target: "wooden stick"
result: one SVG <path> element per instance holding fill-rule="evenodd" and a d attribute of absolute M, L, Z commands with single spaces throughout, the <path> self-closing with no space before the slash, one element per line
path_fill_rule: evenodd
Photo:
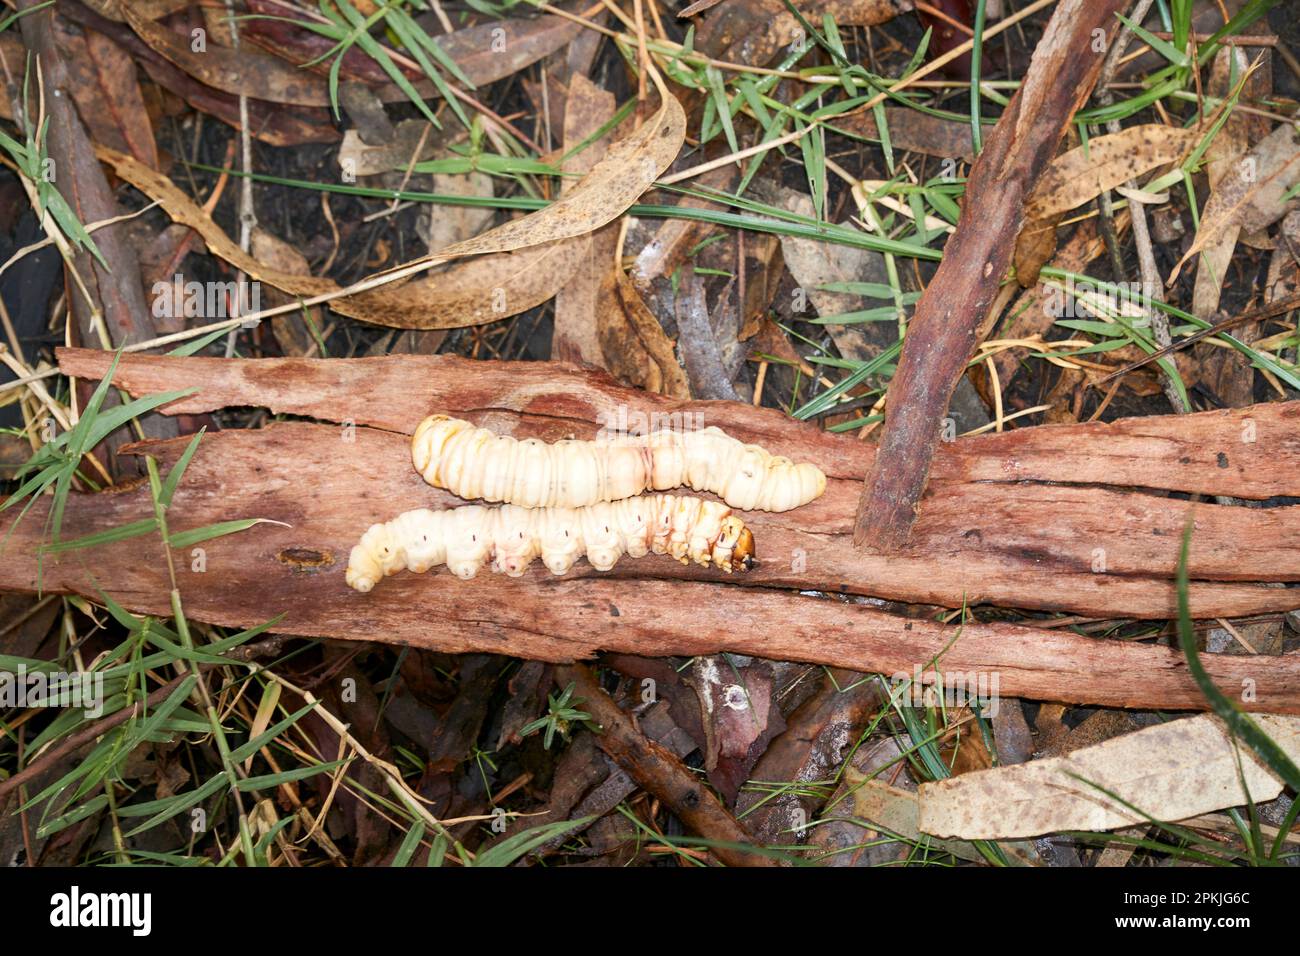
<path fill-rule="evenodd" d="M 1106 46 L 1121 22 L 1113 16 L 1124 0 L 1064 0 L 1056 8 L 1023 83 L 987 140 L 967 182 L 961 218 L 946 246 L 939 269 L 917 305 L 888 394 L 886 417 L 877 458 L 866 480 L 858 506 L 854 534 L 855 547 L 872 546 L 887 553 L 899 551 L 908 539 L 926 486 L 950 398 L 976 346 L 983 325 L 1007 271 L 1023 217 L 1023 204 L 1049 160 L 1069 119 L 1089 95 L 1102 66 Z M 1095 44 L 1096 34 L 1107 38 L 1107 44 Z"/>
<path fill-rule="evenodd" d="M 587 667 L 569 666 L 556 669 L 556 685 L 576 684 L 576 696 L 584 698 L 577 708 L 591 714 L 602 731 L 595 736 L 596 744 L 643 789 L 658 798 L 694 832 L 707 839 L 723 844 L 710 847 L 711 852 L 729 866 L 751 866 L 770 867 L 780 865 L 774 858 L 744 850 L 743 845 L 753 843 L 751 837 L 700 778 L 689 771 L 671 751 L 643 734 L 600 687 Z"/>

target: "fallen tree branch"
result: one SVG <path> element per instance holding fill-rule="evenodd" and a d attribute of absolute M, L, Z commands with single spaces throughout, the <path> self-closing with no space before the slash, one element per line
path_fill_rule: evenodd
<path fill-rule="evenodd" d="M 940 657 L 942 670 L 998 674 L 999 692 L 1013 696 L 1150 709 L 1203 709 L 1206 705 L 1180 654 L 1171 648 L 1089 638 L 1069 632 L 1003 624 L 967 624 L 959 628 L 890 614 L 853 600 L 802 596 L 786 588 L 739 586 L 763 583 L 764 575 L 830 591 L 818 550 L 807 554 L 805 571 L 793 575 L 786 564 L 731 579 L 714 569 L 687 568 L 657 556 L 621 561 L 616 573 L 601 575 L 588 569 L 556 579 L 537 567 L 518 580 L 486 573 L 467 583 L 443 573 L 397 575 L 363 596 L 342 580 L 348 551 L 363 528 L 380 515 L 454 499 L 428 488 L 408 466 L 405 437 L 363 428 L 349 442 L 339 427 L 296 423 L 210 434 L 200 445 L 172 502 L 173 531 L 240 517 L 272 517 L 286 525 L 266 523 L 204 544 L 201 565 L 192 551 L 176 556 L 188 616 L 232 628 L 251 626 L 283 613 L 276 630 L 290 634 L 405 644 L 450 653 L 486 652 L 559 662 L 589 658 L 602 650 L 657 656 L 693 656 L 728 651 L 776 659 L 829 664 L 863 672 L 908 674 Z M 170 615 L 169 584 L 157 539 L 142 537 L 46 557 L 43 571 L 36 565 L 47 505 L 41 500 L 10 534 L 0 566 L 0 589 L 78 593 L 98 601 L 105 592 L 136 613 Z M 1300 656 L 1207 657 L 1207 666 L 1225 692 L 1239 698 L 1246 681 L 1257 690 L 1249 708 L 1300 713 Z M 147 488 L 70 498 L 64 517 L 64 540 L 124 525 L 153 513 Z M 1191 590 L 1202 616 L 1230 616 L 1223 607 L 1296 606 L 1297 590 L 1198 582 Z M 944 573 L 960 600 L 961 558 L 929 558 L 893 579 L 901 590 L 931 590 L 925 575 Z M 1096 599 L 1137 604 L 1158 581 L 1148 577 Z M 187 442 L 180 439 L 146 445 L 165 467 L 179 457 Z M 845 526 L 839 535 L 807 535 L 810 542 L 838 540 L 850 551 Z M 1059 601 L 1077 606 L 1065 588 Z"/>
<path fill-rule="evenodd" d="M 411 434 L 422 419 L 436 410 L 497 430 L 553 440 L 565 437 L 593 438 L 601 427 L 718 425 L 737 437 L 796 459 L 814 461 L 828 476 L 858 482 L 875 460 L 875 450 L 849 436 L 828 433 L 792 420 L 775 410 L 731 402 L 683 401 L 620 386 L 608 374 L 563 363 L 468 360 L 455 355 L 378 357 L 365 359 L 262 359 L 251 361 L 124 354 L 113 380 L 135 396 L 198 386 L 200 391 L 164 407 L 168 414 L 193 414 L 240 406 L 266 407 L 274 414 L 293 415 Z M 934 459 L 933 476 L 942 484 L 1043 482 L 1157 490 L 1258 499 L 1295 493 L 1300 456 L 1300 401 L 1203 412 L 1185 417 L 1157 416 L 1070 425 L 1040 426 L 943 442 Z M 99 381 L 107 373 L 113 357 L 102 350 L 59 348 L 56 355 L 64 374 Z"/>
<path fill-rule="evenodd" d="M 223 626 L 249 626 L 283 613 L 282 633 L 402 643 L 449 652 L 485 652 L 567 663 L 606 650 L 653 656 L 729 651 L 889 674 L 908 673 L 941 655 L 941 670 L 998 673 L 1001 694 L 1113 706 L 1200 710 L 1206 705 L 1177 652 L 1165 647 L 1090 639 L 1067 631 L 974 622 L 958 628 L 886 613 L 851 595 L 955 606 L 991 602 L 1107 617 L 1170 618 L 1176 605 L 1173 577 L 1186 510 L 1196 517 L 1190 597 L 1197 618 L 1234 617 L 1300 607 L 1300 561 L 1289 541 L 1296 509 L 1197 505 L 1130 489 L 1061 486 L 1021 479 L 1028 474 L 1056 480 L 1106 462 L 1113 478 L 1136 477 L 1266 495 L 1292 490 L 1300 451 L 1293 422 L 1300 404 L 1286 403 L 1184 417 L 1176 434 L 1165 419 L 1135 420 L 1111 426 L 1036 428 L 954 443 L 915 542 L 907 554 L 889 559 L 852 550 L 846 511 L 866 452 L 850 438 L 826 435 L 774 412 L 736 403 L 678 403 L 615 386 L 607 377 L 550 363 L 467 362 L 456 359 L 240 361 L 127 356 L 116 378 L 139 394 L 184 383 L 201 389 L 168 411 L 234 404 L 352 421 L 352 427 L 298 422 L 206 435 L 177 490 L 171 512 L 176 531 L 245 516 L 277 520 L 204 543 L 205 570 L 184 572 L 180 585 L 190 615 Z M 678 423 L 713 424 L 782 452 L 813 459 L 833 476 L 825 500 L 783 515 L 751 515 L 761 566 L 741 577 L 651 557 L 627 560 L 604 576 L 583 564 L 562 579 L 535 568 L 519 580 L 484 574 L 467 584 L 444 573 L 397 575 L 363 596 L 342 581 L 348 552 L 367 525 L 413 507 L 455 504 L 455 499 L 424 484 L 410 465 L 407 431 L 436 408 L 518 435 L 590 437 L 602 417 L 677 412 Z M 43 589 L 99 598 L 101 589 L 137 613 L 171 613 L 158 540 L 146 537 L 45 558 Z M 1258 691 L 1247 707 L 1280 712 L 1300 711 L 1300 657 L 1206 658 L 1225 693 L 1240 697 L 1244 680 Z M 64 519 L 65 541 L 153 515 L 147 488 L 70 498 Z M 35 591 L 46 506 L 42 500 L 13 531 L 0 561 L 0 588 Z M 64 351 L 64 370 L 84 374 L 108 358 L 102 352 Z M 166 468 L 180 456 L 185 440 L 144 445 Z M 799 595 L 797 590 L 837 593 L 835 599 Z M 194 567 L 192 554 L 180 554 L 178 568 Z"/>
<path fill-rule="evenodd" d="M 631 720 L 600 687 L 588 668 L 579 665 L 557 668 L 555 676 L 556 684 L 563 687 L 572 682 L 576 687 L 576 696 L 584 698 L 577 708 L 591 714 L 600 731 L 595 737 L 596 744 L 642 788 L 659 799 L 696 834 L 717 844 L 709 847 L 710 851 L 728 866 L 778 866 L 775 858 L 745 850 L 742 845 L 753 843 L 752 838 L 699 777 L 688 770 L 670 750 L 641 733 Z"/>
<path fill-rule="evenodd" d="M 949 400 L 968 363 L 1010 263 L 1024 215 L 1024 202 L 1050 159 L 1070 118 L 1089 96 L 1103 63 L 1104 51 L 1120 22 L 1114 15 L 1125 0 L 1061 0 L 1036 50 L 1026 77 L 984 145 L 967 181 L 959 224 L 947 243 L 939 268 L 917 304 L 888 393 L 886 416 L 877 457 L 865 480 L 855 522 L 854 546 L 893 554 L 909 540 L 926 485 Z"/>

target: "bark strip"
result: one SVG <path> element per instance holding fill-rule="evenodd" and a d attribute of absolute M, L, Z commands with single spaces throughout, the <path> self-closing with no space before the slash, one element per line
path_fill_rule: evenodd
<path fill-rule="evenodd" d="M 452 355 L 379 357 L 362 359 L 263 359 L 232 362 L 223 359 L 125 354 L 113 380 L 136 396 L 197 386 L 199 393 L 165 407 L 170 414 L 193 414 L 233 406 L 263 406 L 275 413 L 370 426 L 409 435 L 426 415 L 439 411 L 518 437 L 591 439 L 602 426 L 720 427 L 739 438 L 800 461 L 812 461 L 833 478 L 850 479 L 857 485 L 875 460 L 875 450 L 850 436 L 830 434 L 789 419 L 778 411 L 734 402 L 684 401 L 622 387 L 605 373 L 556 362 L 476 361 Z M 1172 416 L 1137 417 L 1114 422 L 1040 426 L 942 442 L 932 467 L 936 484 L 1044 482 L 1158 490 L 1259 499 L 1300 492 L 1300 401 Z M 58 349 L 59 366 L 66 374 L 98 381 L 107 373 L 112 356 L 97 349 Z"/>
<path fill-rule="evenodd" d="M 946 244 L 942 262 L 916 307 L 888 393 L 886 419 L 877 456 L 862 489 L 854 531 L 854 547 L 873 547 L 885 553 L 898 552 L 908 540 L 925 490 L 948 403 L 973 351 L 1010 263 L 1024 215 L 1024 203 L 1050 159 L 1069 120 L 1091 94 L 1111 39 L 1121 22 L 1113 15 L 1125 5 L 1123 0 L 1062 0 L 1053 14 L 1021 86 L 991 133 L 968 178 L 959 225 Z M 1094 43 L 1094 36 L 1106 36 L 1106 44 Z"/>
<path fill-rule="evenodd" d="M 1168 647 L 1096 639 L 1061 630 L 993 623 L 953 626 L 887 613 L 852 595 L 883 592 L 910 601 L 931 593 L 958 605 L 984 589 L 1009 602 L 1027 597 L 1100 616 L 1145 608 L 1150 617 L 1169 617 L 1175 594 L 1168 577 L 1061 572 L 1044 552 L 1019 561 L 960 550 L 979 536 L 941 535 L 945 548 L 911 559 L 854 566 L 846 516 L 836 533 L 808 533 L 795 525 L 802 510 L 774 516 L 757 532 L 762 566 L 744 576 L 681 566 L 654 556 L 619 564 L 622 574 L 572 573 L 559 579 L 536 567 L 517 580 L 485 573 L 467 583 L 445 573 L 395 575 L 362 595 L 343 582 L 348 552 L 370 522 L 413 507 L 449 505 L 454 499 L 425 485 L 409 465 L 406 437 L 374 429 L 285 422 L 265 429 L 216 432 L 203 438 L 168 511 L 172 533 L 246 516 L 276 520 L 175 553 L 180 589 L 192 619 L 243 628 L 283 614 L 278 633 L 405 644 L 450 653 L 495 653 L 556 662 L 590 658 L 601 650 L 652 656 L 734 653 L 839 666 L 861 672 L 912 675 L 915 668 L 996 676 L 1000 695 L 1149 709 L 1204 709 L 1205 703 L 1180 654 Z M 81 594 L 98 602 L 107 594 L 135 613 L 170 615 L 169 582 L 160 540 L 150 535 L 37 560 L 48 507 L 42 499 L 13 530 L 11 516 L 0 521 L 0 535 L 10 534 L 0 555 L 0 589 Z M 1204 655 L 1211 675 L 1236 700 L 1252 685 L 1256 695 L 1243 706 L 1273 712 L 1300 713 L 1300 654 L 1279 657 Z M 1190 589 L 1194 616 L 1202 618 L 1287 609 L 1300 605 L 1300 589 L 1197 580 Z M 102 494 L 72 496 L 64 515 L 64 541 L 153 516 L 147 487 Z M 169 470 L 188 442 L 178 439 L 144 446 Z M 798 565 L 789 553 L 794 540 L 809 546 Z M 1248 518 L 1261 510 L 1206 505 Z M 1259 529 L 1242 525 L 1235 540 L 1249 540 Z M 845 593 L 820 598 L 795 589 Z"/>

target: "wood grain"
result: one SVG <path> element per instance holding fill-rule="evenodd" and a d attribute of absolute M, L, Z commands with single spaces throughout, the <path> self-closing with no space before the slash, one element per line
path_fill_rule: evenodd
<path fill-rule="evenodd" d="M 205 543 L 205 571 L 193 572 L 193 552 L 175 554 L 186 610 L 195 620 L 244 627 L 283 613 L 282 633 L 407 644 L 449 652 L 491 652 L 551 661 L 586 659 L 602 649 L 653 656 L 727 651 L 836 665 L 866 672 L 909 672 L 941 655 L 944 671 L 996 673 L 1001 694 L 1102 705 L 1176 709 L 1205 706 L 1179 654 L 1165 647 L 1092 639 L 1068 632 L 994 623 L 953 627 L 887 613 L 854 592 L 923 601 L 938 596 L 956 605 L 979 588 L 1006 599 L 1093 613 L 1166 615 L 1174 594 L 1166 578 L 1070 573 L 1001 555 L 959 550 L 963 535 L 953 536 L 954 553 L 918 555 L 900 569 L 896 560 L 853 559 L 847 515 L 836 533 L 805 532 L 793 526 L 801 512 L 761 517 L 756 528 L 763 566 L 743 578 L 708 569 L 689 569 L 655 556 L 619 563 L 620 574 L 553 577 L 536 567 L 520 580 L 485 574 L 465 584 L 444 573 L 396 575 L 365 596 L 346 587 L 342 578 L 348 551 L 369 523 L 419 505 L 451 504 L 454 499 L 425 485 L 409 466 L 405 436 L 376 429 L 286 422 L 258 430 L 233 430 L 206 435 L 176 494 L 169 519 L 176 532 L 238 517 L 272 518 L 289 526 L 267 524 Z M 157 538 L 144 537 L 46 559 L 40 587 L 98 598 L 102 590 L 136 613 L 170 614 L 164 556 Z M 1300 657 L 1207 657 L 1207 667 L 1234 698 L 1248 679 L 1258 688 L 1251 708 L 1300 713 Z M 1297 591 L 1242 583 L 1198 581 L 1192 587 L 1193 612 L 1201 616 L 1235 615 L 1297 606 Z M 152 514 L 146 488 L 138 487 L 108 494 L 73 496 L 65 516 L 64 538 L 114 527 Z M 34 590 L 38 587 L 37 548 L 46 516 L 42 501 L 14 529 L 0 558 L 0 589 Z M 793 540 L 809 544 L 805 570 L 795 573 L 776 553 Z M 179 439 L 143 446 L 169 468 L 186 445 Z M 792 587 L 848 593 L 818 598 L 795 593 Z M 1255 509 L 1230 509 L 1249 521 Z"/>

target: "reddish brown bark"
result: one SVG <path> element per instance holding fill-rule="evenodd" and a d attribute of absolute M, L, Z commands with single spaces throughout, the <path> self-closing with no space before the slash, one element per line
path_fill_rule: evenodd
<path fill-rule="evenodd" d="M 875 449 L 848 436 L 830 434 L 791 420 L 777 411 L 731 402 L 683 401 L 622 387 L 605 373 L 554 362 L 471 361 L 454 355 L 392 356 L 344 361 L 333 359 L 269 359 L 234 362 L 216 358 L 189 358 L 128 354 L 121 358 L 114 380 L 135 395 L 198 387 L 201 392 L 165 407 L 170 414 L 206 412 L 229 406 L 264 406 L 273 412 L 369 426 L 409 434 L 432 412 L 452 414 L 495 429 L 552 440 L 564 437 L 592 438 L 603 419 L 660 420 L 718 425 L 737 437 L 799 460 L 811 460 L 832 477 L 856 481 L 873 465 Z M 941 444 L 932 469 L 936 481 L 944 484 L 1046 482 L 1160 490 L 1255 499 L 1300 494 L 1300 401 L 1187 415 L 1132 418 L 1110 423 L 1044 426 L 978 436 Z M 97 381 L 107 373 L 112 356 L 96 349 L 58 349 L 59 366 L 68 374 Z"/>
<path fill-rule="evenodd" d="M 889 561 L 852 552 L 844 510 L 822 504 L 781 515 L 753 516 L 763 564 L 744 577 L 680 565 L 659 557 L 623 561 L 610 576 L 583 571 L 557 580 L 536 567 L 520 580 L 485 574 L 466 584 L 445 573 L 395 575 L 364 596 L 348 589 L 342 579 L 348 551 L 368 524 L 413 507 L 456 503 L 450 496 L 427 487 L 410 467 L 407 436 L 374 428 L 288 422 L 259 430 L 234 430 L 205 437 L 175 497 L 169 520 L 176 531 L 240 517 L 269 517 L 288 525 L 267 524 L 205 543 L 206 571 L 193 572 L 193 554 L 176 554 L 187 612 L 197 620 L 244 627 L 284 613 L 283 633 L 404 643 L 451 652 L 490 652 L 554 661 L 589 657 L 602 649 L 653 656 L 731 652 L 836 665 L 863 672 L 905 673 L 941 654 L 943 670 L 997 672 L 1002 694 L 1118 706 L 1178 709 L 1205 706 L 1179 655 L 1170 648 L 1097 640 L 1070 633 L 1001 624 L 969 624 L 960 629 L 888 614 L 853 600 L 806 597 L 788 589 L 842 591 L 956 605 L 980 595 L 1097 615 L 1169 616 L 1175 593 L 1165 573 L 1095 574 L 1059 563 L 1053 552 L 1073 535 L 1093 535 L 1117 554 L 1155 546 L 1167 564 L 1178 536 L 1152 535 L 1138 510 L 1128 531 L 1116 518 L 1116 501 L 1135 508 L 1170 504 L 1148 494 L 1050 486 L 953 483 L 936 487 L 936 495 L 980 494 L 978 516 L 963 515 L 946 533 L 935 524 L 932 549 Z M 553 381 L 550 400 L 531 387 L 556 368 L 541 364 L 494 397 L 478 376 L 460 374 L 491 363 L 431 363 L 410 361 L 444 373 L 421 378 L 417 392 L 386 391 L 382 377 L 362 376 L 350 402 L 326 388 L 318 415 L 354 408 L 358 417 L 460 385 L 459 401 L 499 410 L 521 401 L 532 413 L 491 412 L 477 417 L 517 431 L 575 431 L 555 418 L 583 406 L 573 390 Z M 98 599 L 101 589 L 135 612 L 170 614 L 167 577 L 158 540 L 149 536 L 46 560 L 43 583 L 47 591 L 73 591 Z M 1194 545 L 1194 559 L 1228 572 L 1230 550 L 1249 563 L 1253 549 L 1239 543 L 1267 541 L 1283 511 L 1203 505 L 1204 530 Z M 1257 709 L 1300 713 L 1300 659 L 1208 657 L 1211 673 L 1230 693 L 1239 694 L 1243 679 L 1258 682 Z M 1198 579 L 1190 590 L 1196 616 L 1230 616 L 1296 607 L 1300 596 L 1294 589 Z M 72 497 L 64 520 L 65 540 L 152 515 L 147 488 L 111 494 Z M 34 590 L 46 508 L 41 501 L 16 528 L 0 557 L 0 589 Z M 771 432 L 770 448 L 788 450 L 779 435 L 808 435 L 807 428 L 734 404 L 714 403 L 718 423 L 739 432 L 747 419 Z M 256 377 L 260 363 L 130 359 L 125 368 L 170 366 L 188 383 L 207 387 L 204 369 L 237 367 Z M 1067 508 L 1045 502 L 1029 524 L 1021 513 L 1033 494 L 1110 496 Z M 1190 416 L 1211 437 L 1217 426 L 1240 427 L 1232 416 Z M 149 446 L 168 468 L 186 444 L 178 440 Z M 1109 444 L 1108 431 L 1091 431 L 1083 453 Z M 289 394 L 290 367 L 274 362 L 281 394 Z M 332 360 L 336 376 L 375 365 Z M 832 481 L 832 496 L 852 495 L 852 478 Z M 1293 471 L 1297 452 L 1279 441 L 1278 456 Z M 811 447 L 857 446 L 812 434 Z M 805 546 L 801 571 L 790 565 L 794 546 Z M 980 551 L 1003 536 L 1011 550 Z M 1259 567 L 1258 580 L 1280 580 L 1273 569 Z M 1262 420 L 1287 405 L 1253 409 Z M 1263 563 L 1287 561 L 1279 545 Z"/>
<path fill-rule="evenodd" d="M 958 226 L 945 247 L 943 260 L 917 305 L 888 394 L 885 423 L 877 457 L 863 487 L 854 530 L 855 547 L 871 546 L 888 554 L 899 550 L 909 539 L 924 492 L 950 398 L 976 346 L 978 336 L 1009 266 L 1023 218 L 1023 204 L 1053 153 L 1070 118 L 1090 94 L 1102 66 L 1108 41 L 1120 24 L 1113 14 L 1124 6 L 1124 0 L 1063 0 L 1056 8 L 1021 86 L 992 132 L 987 135 L 981 155 L 970 172 Z M 1096 30 L 1108 38 L 1106 44 L 1093 43 Z"/>

